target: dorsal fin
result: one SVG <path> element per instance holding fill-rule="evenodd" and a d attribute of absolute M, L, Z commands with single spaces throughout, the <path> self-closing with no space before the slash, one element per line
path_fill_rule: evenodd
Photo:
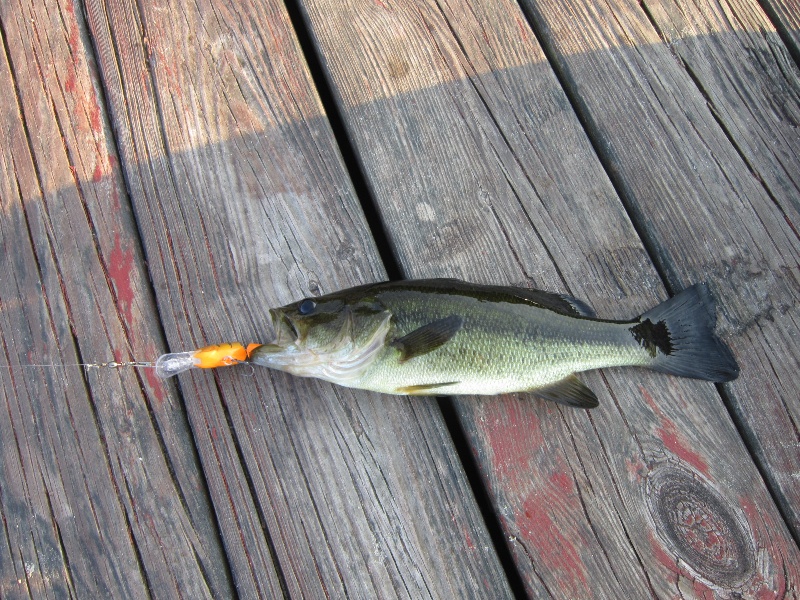
<path fill-rule="evenodd" d="M 541 306 L 569 316 L 595 317 L 596 315 L 593 309 L 586 303 L 578 299 L 568 295 L 549 292 L 534 289 L 513 287 L 509 287 L 504 288 L 510 293 L 520 298 L 524 299 Z"/>

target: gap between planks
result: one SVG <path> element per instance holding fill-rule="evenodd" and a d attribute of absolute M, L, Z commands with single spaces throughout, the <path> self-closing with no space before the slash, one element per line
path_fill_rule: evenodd
<path fill-rule="evenodd" d="M 379 212 L 378 207 L 343 117 L 341 107 L 342 100 L 336 96 L 328 78 L 318 47 L 314 43 L 307 18 L 302 9 L 295 0 L 285 0 L 285 5 L 326 115 L 330 124 L 347 172 L 352 182 L 388 277 L 392 281 L 401 280 L 406 277 Z M 472 492 L 514 596 L 519 600 L 526 598 L 525 585 L 511 553 L 501 524 L 482 479 L 450 397 L 437 397 L 437 403 Z"/>

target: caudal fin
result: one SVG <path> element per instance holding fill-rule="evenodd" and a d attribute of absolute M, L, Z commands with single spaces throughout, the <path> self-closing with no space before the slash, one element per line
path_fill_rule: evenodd
<path fill-rule="evenodd" d="M 706 284 L 696 284 L 642 315 L 630 330 L 636 340 L 653 355 L 652 369 L 675 375 L 717 382 L 724 382 L 736 379 L 739 374 L 739 368 L 731 351 L 715 334 L 716 316 L 714 302 Z"/>

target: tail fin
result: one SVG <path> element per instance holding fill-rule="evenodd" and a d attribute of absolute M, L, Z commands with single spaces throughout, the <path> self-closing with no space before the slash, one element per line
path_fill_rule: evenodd
<path fill-rule="evenodd" d="M 645 313 L 630 330 L 636 340 L 653 355 L 652 369 L 675 375 L 717 382 L 724 382 L 736 379 L 739 374 L 739 368 L 731 351 L 714 333 L 716 318 L 714 302 L 706 284 L 696 284 Z"/>

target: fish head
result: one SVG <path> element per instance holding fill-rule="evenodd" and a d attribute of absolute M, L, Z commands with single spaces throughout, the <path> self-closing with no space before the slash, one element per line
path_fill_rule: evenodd
<path fill-rule="evenodd" d="M 331 355 L 341 351 L 346 347 L 355 348 L 374 342 L 376 332 L 386 329 L 390 315 L 374 298 L 351 291 L 347 294 L 338 293 L 314 298 L 307 298 L 270 311 L 272 323 L 275 333 L 275 339 L 261 350 L 259 354 L 274 353 L 310 353 L 318 356 Z"/>
<path fill-rule="evenodd" d="M 364 292 L 368 286 L 362 288 L 314 298 L 309 298 L 269 311 L 276 336 L 271 343 L 262 345 L 253 350 L 248 358 L 252 363 L 289 372 L 296 375 L 316 377 L 339 383 L 344 383 L 358 378 L 384 346 L 386 338 L 392 326 L 392 314 Z"/>
<path fill-rule="evenodd" d="M 299 350 L 323 353 L 338 344 L 349 328 L 350 310 L 342 299 L 308 298 L 279 308 L 269 309 L 276 336 L 273 345 L 285 348 L 292 346 Z"/>

